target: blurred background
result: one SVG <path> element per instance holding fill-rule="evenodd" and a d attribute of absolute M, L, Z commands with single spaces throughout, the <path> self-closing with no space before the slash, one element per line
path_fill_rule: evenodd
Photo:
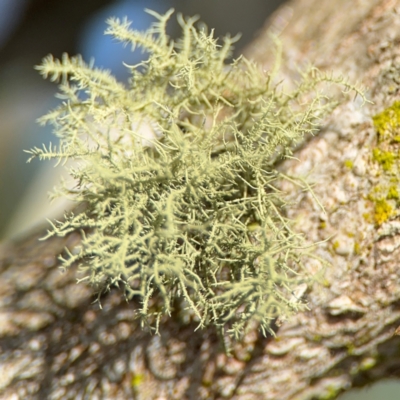
<path fill-rule="evenodd" d="M 126 17 L 132 21 L 132 27 L 144 31 L 154 19 L 143 11 L 146 7 L 162 13 L 173 7 L 187 16 L 198 14 L 210 28 L 215 28 L 216 36 L 242 33 L 242 38 L 236 45 L 236 56 L 256 34 L 270 14 L 286 0 L 72 0 L 65 1 L 49 0 L 0 0 L 0 240 L 17 236 L 38 224 L 43 223 L 45 217 L 55 217 L 63 214 L 63 203 L 50 205 L 46 194 L 58 183 L 62 168 L 53 168 L 52 163 L 35 161 L 26 165 L 28 155 L 22 151 L 55 140 L 50 129 L 37 126 L 36 119 L 58 104 L 55 94 L 57 89 L 56 85 L 42 79 L 33 66 L 40 64 L 42 58 L 50 53 L 59 58 L 65 51 L 71 55 L 80 53 L 87 62 L 94 57 L 96 66 L 108 68 L 123 82 L 129 77 L 121 61 L 131 64 L 138 63 L 143 55 L 139 52 L 133 53 L 103 34 L 106 27 L 105 21 L 109 16 Z M 400 398 L 400 385 L 393 380 L 357 391 L 353 391 L 339 398 L 343 400 L 374 400 L 380 398 L 387 400 L 396 400 Z M 173 37 L 179 35 L 179 30 L 174 16 L 171 21 L 169 34 Z"/>

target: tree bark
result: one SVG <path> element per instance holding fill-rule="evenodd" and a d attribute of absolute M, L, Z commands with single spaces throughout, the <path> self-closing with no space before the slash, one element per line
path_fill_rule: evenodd
<path fill-rule="evenodd" d="M 297 204 L 289 213 L 310 242 L 324 241 L 318 246 L 318 254 L 332 263 L 325 275 L 326 285 L 313 285 L 306 294 L 309 310 L 284 322 L 277 331 L 277 337 L 264 338 L 254 330 L 233 348 L 232 358 L 224 355 L 213 332 L 209 330 L 194 331 L 195 326 L 174 316 L 163 323 L 160 338 L 142 330 L 135 316 L 134 304 L 125 302 L 117 288 L 101 298 L 101 309 L 91 290 L 83 284 L 76 285 L 76 270 L 61 273 L 57 266 L 57 257 L 67 245 L 70 249 L 79 242 L 79 234 L 38 242 L 44 232 L 33 233 L 17 242 L 4 244 L 0 251 L 0 399 L 220 399 L 225 398 L 245 400 L 334 398 L 340 392 L 384 378 L 400 376 L 400 338 L 394 333 L 400 324 L 400 270 L 397 263 L 400 253 L 400 227 L 397 210 L 393 210 L 386 221 L 377 220 L 374 200 L 371 194 L 385 179 L 398 185 L 398 174 L 385 175 L 373 159 L 372 150 L 379 145 L 372 118 L 399 98 L 400 74 L 396 68 L 400 58 L 400 0 L 294 0 L 277 12 L 246 53 L 267 68 L 273 63 L 272 41 L 267 34 L 267 27 L 280 35 L 283 45 L 282 77 L 296 79 L 298 72 L 297 67 L 311 63 L 324 71 L 342 74 L 368 87 L 368 96 L 374 103 L 360 108 L 357 101 L 350 101 L 338 108 L 317 136 L 308 141 L 296 154 L 297 160 L 289 160 L 281 166 L 286 173 L 304 176 L 314 184 L 314 193 L 325 208 L 324 213 L 309 193 L 296 193 L 293 198 Z"/>

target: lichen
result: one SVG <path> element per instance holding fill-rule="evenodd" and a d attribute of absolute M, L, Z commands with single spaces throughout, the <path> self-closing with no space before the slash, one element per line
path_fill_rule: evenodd
<path fill-rule="evenodd" d="M 379 174 L 380 175 L 379 184 L 373 186 L 367 197 L 372 203 L 374 209 L 373 214 L 373 220 L 377 226 L 386 222 L 396 215 L 399 201 L 399 180 L 400 176 L 399 161 L 399 151 L 398 146 L 400 135 L 399 136 L 400 120 L 400 101 L 395 101 L 392 105 L 373 117 L 373 123 L 377 133 L 377 145 L 372 150 L 371 159 L 378 164 L 380 169 Z"/>
<path fill-rule="evenodd" d="M 293 92 L 286 92 L 282 85 L 274 83 L 275 76 L 261 71 L 257 65 L 241 57 L 227 64 L 234 40 L 228 36 L 219 43 L 204 26 L 198 30 L 195 26 L 196 18 L 177 17 L 183 31 L 183 37 L 175 42 L 166 35 L 165 28 L 172 11 L 162 15 L 149 11 L 157 20 L 146 33 L 130 30 L 128 20 L 109 19 L 107 33 L 133 48 L 140 47 L 149 54 L 148 59 L 137 66 L 128 66 L 132 75 L 128 85 L 121 84 L 110 73 L 87 64 L 79 57 L 63 56 L 60 61 L 48 56 L 38 68 L 42 75 L 60 83 L 62 104 L 39 121 L 52 124 L 60 145 L 30 149 L 31 158 L 58 159 L 59 163 L 76 162 L 68 167 L 75 184 L 73 188 L 63 185 L 55 195 L 66 196 L 85 206 L 65 214 L 64 220 L 52 222 L 47 237 L 80 231 L 82 237 L 80 249 L 67 249 L 61 259 L 63 269 L 78 263 L 81 280 L 93 284 L 100 294 L 118 285 L 128 299 L 136 298 L 139 303 L 138 313 L 144 325 L 158 331 L 161 318 L 179 310 L 193 316 L 199 327 L 215 326 L 222 336 L 225 332 L 238 339 L 250 322 L 257 322 L 263 334 L 274 333 L 270 324 L 278 317 L 287 316 L 305 307 L 303 302 L 293 301 L 292 289 L 315 278 L 308 273 L 303 260 L 314 255 L 301 236 L 293 231 L 293 223 L 286 216 L 288 204 L 287 195 L 276 188 L 277 180 L 288 179 L 297 183 L 299 190 L 311 190 L 306 182 L 298 178 L 285 176 L 276 167 L 280 161 L 291 156 L 294 148 L 308 134 L 316 134 L 321 120 L 337 106 L 338 98 L 330 99 L 325 88 L 331 83 L 341 85 L 344 92 L 354 91 L 363 96 L 362 92 L 339 77 L 323 74 L 313 68 L 305 72 Z"/>
<path fill-rule="evenodd" d="M 392 200 L 399 200 L 399 195 L 397 186 L 393 185 L 391 185 L 388 189 L 387 195 L 387 199 Z"/>
<path fill-rule="evenodd" d="M 392 170 L 394 164 L 396 159 L 396 155 L 392 152 L 390 151 L 386 151 L 378 148 L 374 148 L 372 153 L 373 157 L 374 160 L 380 164 L 383 170 L 384 171 L 388 172 Z"/>
<path fill-rule="evenodd" d="M 354 244 L 354 250 L 353 250 L 355 255 L 360 255 L 361 253 L 361 246 L 359 242 L 357 241 L 355 241 Z"/>
<path fill-rule="evenodd" d="M 387 221 L 393 214 L 393 209 L 391 205 L 384 199 L 377 199 L 375 200 L 374 211 L 374 218 L 377 225 L 380 225 Z"/>
<path fill-rule="evenodd" d="M 344 164 L 347 169 L 351 170 L 353 168 L 354 164 L 352 160 L 345 160 Z"/>
<path fill-rule="evenodd" d="M 360 364 L 360 368 L 359 366 L 360 371 L 367 371 L 371 369 L 376 365 L 377 361 L 378 360 L 374 357 L 367 357 L 363 358 Z"/>
<path fill-rule="evenodd" d="M 379 140 L 384 140 L 389 135 L 394 138 L 398 138 L 400 123 L 400 101 L 395 101 L 392 105 L 373 117 L 374 126 L 379 136 Z"/>

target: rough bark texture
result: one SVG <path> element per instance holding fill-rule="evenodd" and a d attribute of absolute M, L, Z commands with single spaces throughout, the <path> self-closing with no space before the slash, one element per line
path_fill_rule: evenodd
<path fill-rule="evenodd" d="M 399 98 L 400 74 L 396 68 L 400 61 L 400 0 L 296 0 L 277 12 L 272 20 L 272 28 L 282 35 L 285 73 L 290 79 L 296 76 L 296 66 L 309 61 L 321 69 L 348 76 L 369 87 L 369 97 L 374 103 L 360 108 L 357 102 L 349 102 L 338 108 L 321 133 L 297 151 L 298 161 L 285 162 L 283 168 L 293 174 L 307 175 L 327 213 L 323 213 L 309 194 L 296 194 L 297 207 L 290 212 L 311 242 L 328 239 L 318 247 L 319 254 L 333 263 L 326 273 L 327 285 L 310 288 L 307 298 L 310 310 L 284 322 L 277 332 L 277 338 L 264 338 L 252 331 L 233 351 L 233 357 L 228 358 L 221 352 L 216 336 L 207 330 L 193 332 L 195 325 L 171 317 L 163 326 L 161 337 L 151 335 L 141 330 L 135 317 L 133 303 L 127 304 L 118 291 L 113 291 L 102 298 L 102 310 L 94 301 L 90 290 L 82 284 L 76 285 L 76 272 L 71 270 L 61 275 L 55 258 L 66 245 L 70 248 L 80 240 L 77 235 L 37 242 L 38 234 L 33 234 L 17 243 L 5 244 L 1 250 L 0 273 L 0 399 L 219 399 L 226 398 L 246 400 L 334 398 L 339 392 L 379 379 L 400 376 L 400 338 L 394 334 L 400 322 L 400 270 L 397 263 L 400 251 L 400 227 L 396 211 L 383 225 L 374 220 L 374 204 L 369 195 L 385 176 L 371 156 L 372 149 L 377 146 L 377 136 L 371 118 Z M 271 42 L 263 32 L 247 53 L 267 66 L 271 64 Z"/>

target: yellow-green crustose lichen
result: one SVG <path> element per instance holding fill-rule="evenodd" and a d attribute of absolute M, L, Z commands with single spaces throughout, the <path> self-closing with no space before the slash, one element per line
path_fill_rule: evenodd
<path fill-rule="evenodd" d="M 174 311 L 189 312 L 201 327 L 212 325 L 220 331 L 239 338 L 251 320 L 258 323 L 263 334 L 272 333 L 271 324 L 277 317 L 290 314 L 305 306 L 291 296 L 293 288 L 311 279 L 302 261 L 311 254 L 303 248 L 303 238 L 294 232 L 285 212 L 288 205 L 285 194 L 275 188 L 275 181 L 287 178 L 277 170 L 276 163 L 292 154 L 292 150 L 306 135 L 317 131 L 319 121 L 338 104 L 323 92 L 323 83 L 341 84 L 343 91 L 358 90 L 339 78 L 323 74 L 314 69 L 305 72 L 294 90 L 287 93 L 283 86 L 274 84 L 274 77 L 260 70 L 257 65 L 241 57 L 229 64 L 233 39 L 227 37 L 219 43 L 205 27 L 195 28 L 196 18 L 177 17 L 183 31 L 182 39 L 174 41 L 167 36 L 165 27 L 171 11 L 164 15 L 150 12 L 157 20 L 148 31 L 143 33 L 131 30 L 127 20 L 109 19 L 106 33 L 131 46 L 143 48 L 150 56 L 138 66 L 129 66 L 131 77 L 129 84 L 121 84 L 110 73 L 88 65 L 79 57 L 64 56 L 60 61 L 48 56 L 38 68 L 42 75 L 60 83 L 62 104 L 42 118 L 40 122 L 52 124 L 60 145 L 31 149 L 31 158 L 69 160 L 77 161 L 69 170 L 76 183 L 73 188 L 63 187 L 57 192 L 87 206 L 84 211 L 67 213 L 63 221 L 54 221 L 48 236 L 82 232 L 81 248 L 68 251 L 61 260 L 65 269 L 77 262 L 83 279 L 95 286 L 100 293 L 118 284 L 128 299 L 135 297 L 140 303 L 138 313 L 143 323 L 158 330 L 160 319 Z M 304 181 L 291 177 L 303 189 L 309 189 Z"/>
<path fill-rule="evenodd" d="M 344 164 L 346 168 L 348 168 L 350 170 L 353 168 L 354 164 L 355 163 L 351 160 L 345 160 Z"/>
<path fill-rule="evenodd" d="M 398 194 L 400 172 L 399 167 L 400 117 L 400 101 L 396 101 L 389 107 L 373 117 L 373 123 L 378 135 L 377 146 L 372 151 L 372 160 L 378 164 L 381 170 L 380 183 L 369 192 L 368 199 L 373 202 L 374 210 L 373 218 L 376 225 L 381 225 L 395 215 L 396 215 L 399 204 L 399 192 Z"/>
<path fill-rule="evenodd" d="M 389 107 L 380 113 L 374 116 L 373 119 L 374 126 L 379 136 L 379 141 L 383 141 L 387 139 L 393 140 L 397 142 L 400 140 L 400 101 L 395 101 L 392 106 Z"/>

